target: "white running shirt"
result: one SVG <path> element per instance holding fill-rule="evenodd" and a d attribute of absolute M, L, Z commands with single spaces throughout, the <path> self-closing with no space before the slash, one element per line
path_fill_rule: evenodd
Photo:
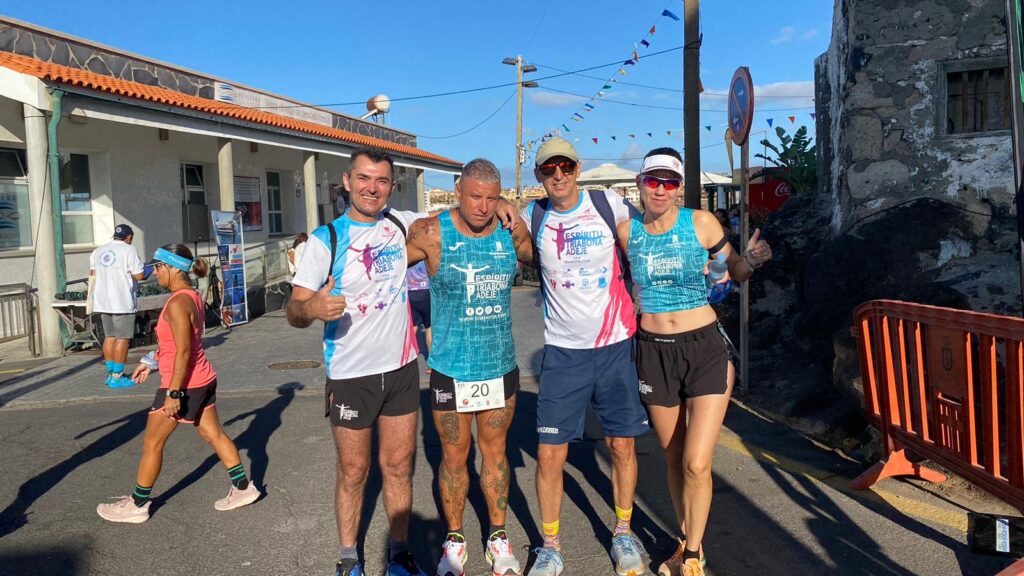
<path fill-rule="evenodd" d="M 135 248 L 121 240 L 116 239 L 92 251 L 90 258 L 90 269 L 95 275 L 93 294 L 93 309 L 94 313 L 123 314 L 135 313 L 137 309 L 137 299 L 136 294 L 137 282 L 131 275 L 142 273 L 144 265 Z"/>
<path fill-rule="evenodd" d="M 325 323 L 323 341 L 325 364 L 330 379 L 347 379 L 387 372 L 400 368 L 419 355 L 406 290 L 407 255 L 405 234 L 381 212 L 376 223 L 359 222 L 349 218 L 348 211 L 333 222 L 337 235 L 334 270 L 335 285 L 331 295 L 345 295 L 347 307 L 340 320 Z M 330 234 L 327 226 L 320 226 L 311 234 L 291 284 L 318 292 L 327 281 L 331 263 Z M 415 219 L 429 216 L 425 213 L 390 210 L 391 214 L 403 223 L 407 231 Z"/>
<path fill-rule="evenodd" d="M 580 202 L 567 212 L 559 212 L 550 206 L 543 219 L 538 249 L 541 255 L 546 344 L 573 349 L 590 349 L 615 344 L 632 336 L 637 326 L 631 298 L 620 276 L 623 264 L 619 261 L 612 232 L 591 201 L 589 192 L 580 190 Z M 613 191 L 603 190 L 606 196 L 618 223 L 629 219 L 635 211 L 634 207 Z M 535 201 L 529 203 L 520 214 L 534 239 L 539 237 L 532 229 L 532 213 Z"/>

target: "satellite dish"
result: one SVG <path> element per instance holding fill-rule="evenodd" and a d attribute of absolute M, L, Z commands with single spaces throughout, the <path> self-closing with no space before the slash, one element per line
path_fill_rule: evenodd
<path fill-rule="evenodd" d="M 366 103 L 367 114 L 361 117 L 361 119 L 366 119 L 372 116 L 376 117 L 384 114 L 390 110 L 390 100 L 385 94 L 379 94 L 368 99 Z"/>

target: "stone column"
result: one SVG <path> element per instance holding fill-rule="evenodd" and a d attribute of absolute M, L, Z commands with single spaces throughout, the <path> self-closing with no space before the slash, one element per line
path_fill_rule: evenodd
<path fill-rule="evenodd" d="M 44 112 L 24 103 L 25 138 L 29 180 L 29 191 L 31 216 L 33 226 L 36 282 L 38 297 L 42 357 L 60 356 L 64 352 L 59 318 L 52 306 L 57 286 L 53 219 L 49 216 L 53 211 L 52 198 L 48 187 L 47 124 Z"/>
<path fill-rule="evenodd" d="M 235 198 L 233 184 L 233 155 L 232 140 L 225 138 L 218 138 L 218 165 L 219 199 L 220 201 L 219 210 L 233 212 L 235 211 Z"/>
<path fill-rule="evenodd" d="M 310 233 L 319 226 L 318 205 L 318 199 L 316 191 L 316 160 L 315 153 L 310 151 L 303 151 L 303 181 L 305 200 L 306 228 L 306 232 Z"/>

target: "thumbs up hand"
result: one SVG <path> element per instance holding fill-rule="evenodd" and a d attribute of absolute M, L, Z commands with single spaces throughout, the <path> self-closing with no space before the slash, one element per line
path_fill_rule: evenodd
<path fill-rule="evenodd" d="M 767 241 L 761 239 L 760 229 L 758 228 L 753 233 L 747 243 L 746 249 L 744 253 L 744 257 L 752 267 L 758 267 L 772 258 L 772 251 Z"/>
<path fill-rule="evenodd" d="M 347 305 L 345 297 L 340 295 L 336 296 L 330 294 L 335 285 L 335 280 L 332 275 L 323 287 L 311 298 L 306 302 L 306 310 L 309 316 L 324 321 L 333 321 L 339 319 L 343 315 Z"/>

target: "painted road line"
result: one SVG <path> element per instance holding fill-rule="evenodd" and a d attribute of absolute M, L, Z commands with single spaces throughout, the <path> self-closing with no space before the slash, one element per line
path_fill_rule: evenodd
<path fill-rule="evenodd" d="M 22 368 L 18 369 L 16 369 L 0 370 L 0 374 L 15 374 L 23 372 L 27 370 L 28 369 Z"/>
<path fill-rule="evenodd" d="M 719 445 L 729 450 L 769 464 L 775 467 L 826 485 L 856 500 L 873 499 L 872 495 L 904 514 L 922 520 L 951 528 L 966 534 L 968 527 L 967 513 L 942 508 L 876 487 L 868 491 L 855 490 L 850 487 L 848 478 L 798 462 L 794 460 L 754 447 L 747 446 L 735 433 L 723 428 L 719 441 Z"/>

